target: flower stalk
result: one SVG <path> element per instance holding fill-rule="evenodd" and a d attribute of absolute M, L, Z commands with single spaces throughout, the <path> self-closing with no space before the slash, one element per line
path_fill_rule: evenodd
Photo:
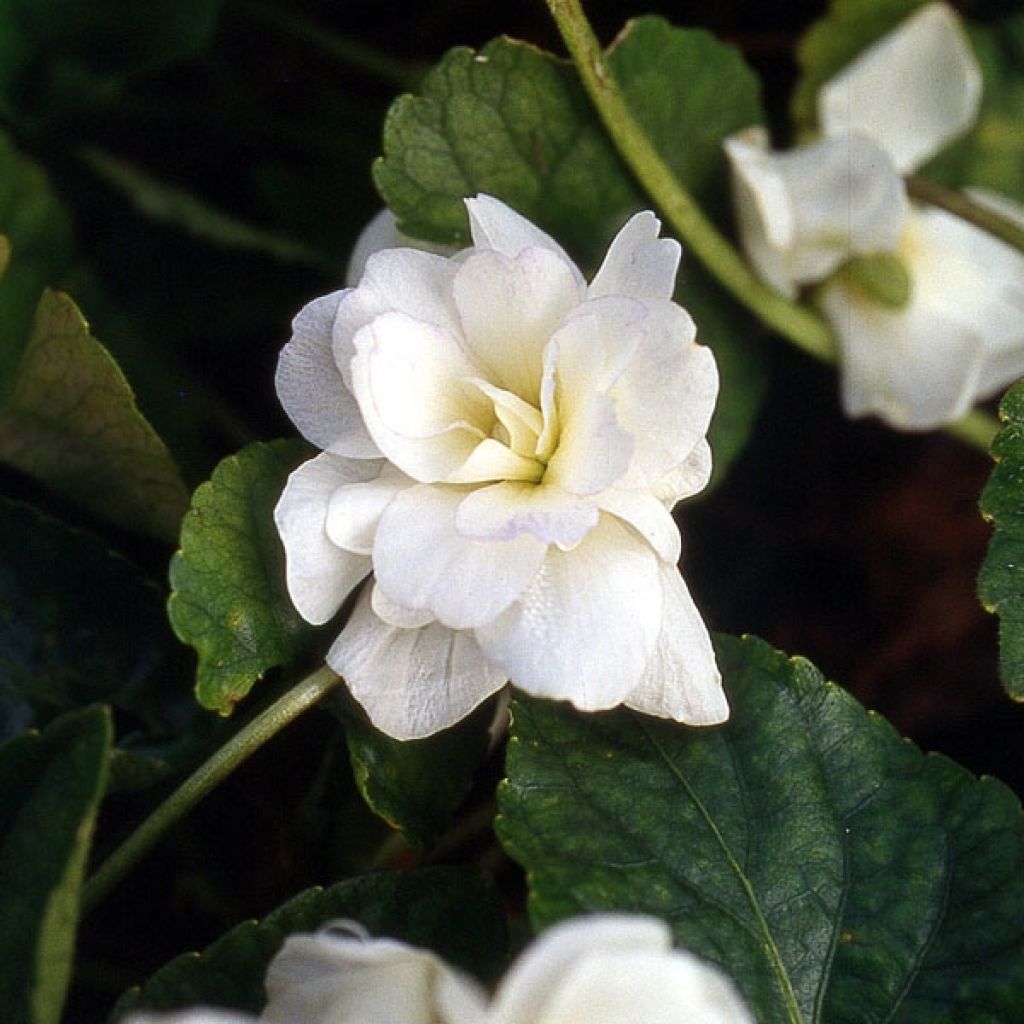
<path fill-rule="evenodd" d="M 218 750 L 148 816 L 96 871 L 83 887 L 82 902 L 83 913 L 93 909 L 124 876 L 134 867 L 168 830 L 182 818 L 205 796 L 269 740 L 340 684 L 342 679 L 326 666 L 308 676 L 258 715 Z"/>

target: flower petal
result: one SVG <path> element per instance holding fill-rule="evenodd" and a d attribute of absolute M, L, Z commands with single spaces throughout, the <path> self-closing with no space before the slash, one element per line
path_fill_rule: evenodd
<path fill-rule="evenodd" d="M 409 609 L 428 609 L 444 624 L 458 630 L 483 624 L 505 610 L 526 588 L 544 560 L 546 545 L 527 533 L 506 541 L 472 540 L 456 530 L 456 510 L 467 494 L 462 488 L 419 485 L 399 493 L 386 508 L 379 523 L 373 554 L 374 568 L 379 585 L 395 603 Z"/>
<path fill-rule="evenodd" d="M 521 954 L 499 984 L 491 1008 L 493 1024 L 524 1024 L 532 1022 L 576 1019 L 545 1016 L 552 995 L 564 980 L 579 964 L 602 954 L 625 955 L 636 952 L 668 953 L 671 948 L 671 934 L 666 923 L 652 917 L 611 914 L 593 914 L 559 923 L 548 929 Z M 596 1023 L 608 1019 L 605 1013 L 578 1018 Z M 618 974 L 627 989 L 632 987 L 628 979 Z"/>
<path fill-rule="evenodd" d="M 571 269 L 580 287 L 585 287 L 585 283 L 576 266 L 557 242 L 527 219 L 499 200 L 482 192 L 474 198 L 468 198 L 464 200 L 469 218 L 471 233 L 475 247 L 482 250 L 493 250 L 515 260 L 525 248 L 542 248 L 557 254 Z"/>
<path fill-rule="evenodd" d="M 899 27 L 869 47 L 822 88 L 818 97 L 819 124 L 828 137 L 853 132 L 871 137 L 887 151 L 902 174 L 915 169 L 973 126 L 982 94 L 982 75 L 970 44 L 955 12 L 945 3 L 931 3 L 906 19 Z"/>
<path fill-rule="evenodd" d="M 613 488 L 601 494 L 597 500 L 601 509 L 612 514 L 635 529 L 651 546 L 664 563 L 675 568 L 681 553 L 681 539 L 679 529 L 665 504 L 649 491 L 630 491 Z"/>
<path fill-rule="evenodd" d="M 693 725 L 713 725 L 726 721 L 730 715 L 708 631 L 678 570 L 668 565 L 662 567 L 663 613 L 660 633 L 654 653 L 639 684 L 626 698 L 626 705 L 640 712 Z"/>
<path fill-rule="evenodd" d="M 279 399 L 303 437 L 320 448 L 353 458 L 380 458 L 380 453 L 366 429 L 357 402 L 334 359 L 332 348 L 333 329 L 339 304 L 348 292 L 338 291 L 307 304 L 292 321 L 292 338 L 281 351 L 276 373 L 275 384 Z"/>
<path fill-rule="evenodd" d="M 174 1012 L 142 1012 L 134 1013 L 122 1018 L 122 1024 L 258 1024 L 257 1018 L 240 1012 L 207 1007 L 197 1007 Z"/>
<path fill-rule="evenodd" d="M 353 247 L 346 270 L 345 279 L 346 287 L 352 288 L 358 286 L 370 257 L 381 251 L 401 247 L 411 247 L 425 252 L 449 256 L 457 251 L 454 247 L 429 242 L 406 235 L 398 229 L 396 220 L 391 210 L 386 207 L 376 213 L 359 234 Z"/>
<path fill-rule="evenodd" d="M 371 590 L 371 607 L 374 613 L 387 624 L 403 629 L 416 629 L 436 621 L 432 613 L 426 610 L 417 610 L 407 609 L 391 600 L 375 581 Z"/>
<path fill-rule="evenodd" d="M 515 685 L 534 695 L 569 700 L 580 710 L 599 710 L 617 705 L 638 684 L 654 647 L 662 619 L 662 591 L 656 555 L 646 543 L 611 516 L 604 515 L 597 526 L 569 553 L 550 547 L 542 566 L 521 596 L 505 612 L 475 629 L 484 654 L 502 668 Z"/>
<path fill-rule="evenodd" d="M 670 510 L 681 500 L 698 493 L 706 487 L 711 477 L 713 467 L 711 448 L 706 439 L 701 439 L 686 459 L 673 468 L 651 486 L 651 492 Z"/>
<path fill-rule="evenodd" d="M 370 597 L 364 591 L 343 631 L 329 650 L 326 662 L 344 678 L 354 698 L 361 704 L 376 727 L 397 740 L 421 739 L 454 725 L 505 684 L 507 676 L 484 656 L 471 632 L 452 630 L 436 622 L 418 628 L 400 629 L 383 621 L 372 610 Z"/>
<path fill-rule="evenodd" d="M 545 544 L 556 544 L 565 551 L 571 549 L 598 523 L 599 515 L 597 506 L 593 502 L 583 501 L 550 485 L 537 486 L 518 482 L 502 482 L 478 489 L 466 496 L 458 507 L 455 522 L 456 529 L 463 536 L 480 540 L 507 541 L 528 533 Z"/>
<path fill-rule="evenodd" d="M 284 545 L 286 558 L 286 585 L 293 603 L 301 616 L 311 624 L 323 624 L 335 614 L 349 593 L 371 570 L 371 561 L 369 557 L 340 549 L 331 542 L 327 532 L 327 521 L 331 495 L 340 487 L 369 480 L 380 472 L 381 463 L 377 461 L 351 460 L 329 454 L 322 454 L 298 467 L 290 476 L 274 511 L 274 520 Z"/>
<path fill-rule="evenodd" d="M 871 140 L 860 136 L 825 139 L 779 155 L 768 151 L 765 131 L 758 127 L 727 139 L 724 145 L 731 163 L 738 220 L 745 253 L 760 276 L 776 290 L 793 298 L 798 285 L 822 280 L 853 254 L 892 250 L 896 246 L 906 218 L 907 200 L 903 183 L 885 152 Z"/>
<path fill-rule="evenodd" d="M 633 216 L 620 230 L 611 243 L 600 268 L 589 286 L 588 297 L 593 298 L 614 295 L 637 298 L 671 299 L 681 255 L 681 246 L 673 239 L 658 238 L 661 223 L 651 211 L 644 211 Z"/>
<path fill-rule="evenodd" d="M 332 543 L 338 547 L 362 555 L 371 555 L 378 522 L 384 509 L 397 492 L 412 485 L 416 482 L 389 464 L 385 464 L 376 478 L 362 482 L 343 485 L 334 490 L 330 497 L 326 525 L 326 531 Z"/>
<path fill-rule="evenodd" d="M 493 405 L 465 379 L 477 373 L 451 334 L 433 325 L 395 312 L 381 315 L 358 332 L 354 340 L 356 355 L 352 362 L 354 390 L 369 431 L 384 454 L 401 470 L 413 478 L 428 481 L 442 479 L 465 463 L 481 440 L 488 436 L 494 419 Z"/>
<path fill-rule="evenodd" d="M 534 246 L 524 249 L 513 259 L 499 252 L 487 250 L 474 252 L 464 260 L 455 277 L 453 288 L 467 351 L 484 372 L 482 376 L 493 384 L 512 392 L 535 407 L 538 401 L 544 349 L 551 336 L 581 300 L 584 293 L 570 263 L 549 249 Z"/>
<path fill-rule="evenodd" d="M 335 1021 L 400 1021 L 404 1024 L 473 1024 L 483 1020 L 486 998 L 477 983 L 451 969 L 433 953 L 392 940 L 363 938 L 350 934 L 333 934 L 328 930 L 315 935 L 291 935 L 271 963 L 266 978 L 268 1003 L 259 1019 L 267 1024 L 290 1024 Z"/>

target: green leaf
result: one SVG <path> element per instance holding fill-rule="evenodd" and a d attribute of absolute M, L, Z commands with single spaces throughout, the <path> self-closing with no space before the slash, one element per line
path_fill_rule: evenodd
<path fill-rule="evenodd" d="M 341 695 L 347 743 L 355 780 L 363 797 L 372 810 L 393 827 L 401 831 L 410 844 L 421 850 L 430 846 L 469 793 L 475 772 L 486 752 L 489 740 L 489 727 L 495 715 L 495 700 L 490 700 L 457 725 L 425 739 L 400 742 L 376 730 L 352 700 Z"/>
<path fill-rule="evenodd" d="M 136 774 L 144 767 L 148 775 L 189 761 L 194 744 L 204 741 L 211 728 L 183 682 L 182 651 L 167 628 L 164 595 L 131 564 L 90 534 L 71 529 L 23 504 L 0 499 L 0 739 L 6 739 L 28 728 L 40 728 L 59 715 L 97 702 L 112 704 L 124 717 L 125 734 L 120 744 L 131 753 Z"/>
<path fill-rule="evenodd" d="M 7 239 L 8 262 L 0 282 L 0 404 L 5 400 L 13 386 L 16 367 L 28 340 L 35 313 L 43 288 L 56 282 L 67 266 L 70 256 L 70 225 L 65 212 L 52 193 L 46 175 L 37 165 L 20 154 L 4 133 L 0 132 L 0 231 Z"/>
<path fill-rule="evenodd" d="M 6 1021 L 28 1024 L 58 1024 L 70 974 L 79 909 L 79 893 L 99 802 L 103 790 L 111 729 L 108 713 L 96 707 L 62 717 L 40 734 L 25 734 L 0 746 L 0 916 L 0 1001 Z"/>
<path fill-rule="evenodd" d="M 69 296 L 47 290 L 40 300 L 30 338 L 15 375 L 13 391 L 0 412 L 0 458 L 108 521 L 174 542 L 188 503 L 188 492 L 172 456 L 137 408 L 132 390 L 109 353 L 89 333 L 88 324 Z"/>
<path fill-rule="evenodd" d="M 996 464 L 980 500 L 981 513 L 996 526 L 977 580 L 979 596 L 986 609 L 999 615 L 1000 672 L 1005 689 L 1014 700 L 1024 701 L 1024 381 L 1007 391 L 1000 406 L 1000 417 L 1004 425 L 992 443 L 992 454 Z"/>
<path fill-rule="evenodd" d="M 802 659 L 788 659 L 758 640 L 722 638 L 718 652 L 734 716 L 726 727 L 699 730 L 625 712 L 583 716 L 558 703 L 516 700 L 506 782 L 499 793 L 498 837 L 529 873 L 531 915 L 538 928 L 584 910 L 647 912 L 670 921 L 679 945 L 721 965 L 736 979 L 760 1023 L 891 1021 L 895 1024 L 960 1020 L 976 1023 L 1006 1021 L 993 1007 L 1020 1006 L 1024 996 L 1024 823 L 1019 802 L 1005 786 L 990 778 L 977 779 L 942 756 L 925 756 Z"/>
<path fill-rule="evenodd" d="M 452 50 L 425 79 L 419 96 L 403 96 L 392 106 L 384 128 L 383 155 L 373 170 L 381 194 L 410 236 L 443 243 L 467 243 L 468 229 L 462 198 L 482 191 L 502 199 L 555 237 L 593 271 L 615 232 L 634 211 L 649 206 L 608 140 L 570 66 L 521 42 L 498 38 L 477 53 L 465 48 Z M 763 120 L 757 80 L 735 49 L 720 43 L 704 31 L 673 28 L 661 18 L 647 17 L 630 22 L 609 54 L 610 64 L 636 117 L 685 187 L 712 213 L 725 213 L 728 175 L 720 143 L 727 135 Z M 724 382 L 711 436 L 718 476 L 745 441 L 763 393 L 764 363 L 746 340 L 756 332 L 751 320 L 698 268 L 684 264 L 677 298 L 695 314 L 700 336 L 719 356 Z"/>
<path fill-rule="evenodd" d="M 817 126 L 817 95 L 822 86 L 870 45 L 893 29 L 917 8 L 924 5 L 929 0 L 832 0 L 827 13 L 810 27 L 798 44 L 796 54 L 802 74 L 795 87 L 791 104 L 792 115 L 798 130 L 811 130 Z"/>
<path fill-rule="evenodd" d="M 295 440 L 253 444 L 220 462 L 209 481 L 197 488 L 181 529 L 180 549 L 170 563 L 172 592 L 167 611 L 178 638 L 199 652 L 196 696 L 203 706 L 228 715 L 266 670 L 286 663 L 302 651 L 312 632 L 293 608 L 285 588 L 284 553 L 271 515 L 290 471 L 308 454 L 305 446 Z"/>
<path fill-rule="evenodd" d="M 140 988 L 121 997 L 110 1019 L 112 1024 L 130 1011 L 175 1009 L 202 1003 L 258 1013 L 266 1002 L 263 981 L 267 967 L 288 934 L 313 931 L 340 917 L 360 922 L 372 935 L 393 938 L 436 951 L 446 960 L 476 976 L 490 980 L 502 969 L 505 950 L 504 920 L 497 894 L 492 884 L 474 871 L 460 868 L 428 868 L 400 873 L 383 873 L 353 878 L 328 888 L 307 890 L 267 916 L 262 922 L 248 921 L 234 928 L 202 953 L 180 956 L 158 971 Z"/>

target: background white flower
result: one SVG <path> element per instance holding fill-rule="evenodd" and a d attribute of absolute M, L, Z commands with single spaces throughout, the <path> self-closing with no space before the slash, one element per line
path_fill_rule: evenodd
<path fill-rule="evenodd" d="M 795 297 L 799 285 L 827 281 L 817 296 L 838 338 L 842 402 L 848 416 L 877 414 L 892 426 L 928 430 L 962 417 L 977 400 L 988 397 L 1024 373 L 1024 257 L 1009 246 L 945 211 L 908 204 L 901 174 L 914 169 L 972 126 L 981 98 L 982 75 L 958 17 L 946 3 L 934 3 L 921 8 L 844 68 L 818 93 L 819 121 L 825 138 L 787 153 L 770 153 L 763 130 L 753 129 L 727 140 L 739 226 L 746 255 L 764 280 L 786 296 Z M 836 272 L 847 258 L 878 253 L 898 254 L 910 280 L 909 298 L 901 308 L 886 304 L 847 274 Z M 986 197 L 1004 216 L 1022 217 L 1024 211 L 1004 198 Z"/>
<path fill-rule="evenodd" d="M 371 254 L 358 286 L 315 300 L 299 314 L 280 360 L 276 386 L 283 405 L 303 435 L 324 451 L 292 474 L 274 514 L 287 556 L 287 584 L 296 608 L 309 622 L 326 623 L 361 579 L 374 572 L 328 658 L 378 727 L 399 739 L 425 736 L 453 724 L 509 680 L 534 695 L 566 699 L 585 711 L 625 704 L 645 712 L 697 724 L 721 722 L 728 713 L 707 631 L 676 568 L 681 541 L 670 511 L 677 501 L 705 487 L 712 463 L 705 435 L 717 394 L 718 374 L 711 351 L 696 343 L 693 321 L 671 298 L 679 257 L 677 242 L 658 238 L 659 222 L 650 212 L 636 215 L 620 230 L 590 286 L 557 243 L 502 203 L 484 195 L 466 202 L 474 246 L 450 258 L 404 247 Z"/>
<path fill-rule="evenodd" d="M 673 949 L 670 929 L 658 919 L 633 915 L 601 914 L 566 921 L 549 929 L 522 954 L 505 975 L 491 999 L 477 982 L 449 967 L 433 953 L 387 939 L 371 939 L 349 924 L 312 935 L 292 935 L 270 965 L 267 977 L 268 1004 L 258 1020 L 272 1024 L 577 1024 L 753 1024 L 753 1018 L 731 980 L 718 968 L 682 950 Z M 248 1016 L 198 1009 L 170 1015 L 140 1014 L 127 1018 L 124 1024 L 253 1024 Z"/>

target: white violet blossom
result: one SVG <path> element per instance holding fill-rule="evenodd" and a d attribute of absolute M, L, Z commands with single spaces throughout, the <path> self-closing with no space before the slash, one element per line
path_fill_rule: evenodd
<path fill-rule="evenodd" d="M 328 622 L 360 581 L 373 574 L 327 657 L 378 728 L 399 739 L 426 736 L 455 723 L 509 680 L 532 695 L 568 700 L 581 710 L 627 707 L 693 724 L 719 723 L 729 715 L 708 633 L 677 568 L 681 539 L 670 509 L 706 485 L 712 463 L 706 435 L 719 384 L 711 350 L 697 344 L 692 318 L 671 299 L 680 252 L 677 242 L 658 238 L 660 223 L 650 212 L 637 214 L 620 230 L 590 285 L 555 241 L 493 197 L 466 199 L 473 245 L 452 257 L 398 247 L 370 254 L 357 285 L 314 301 L 298 314 L 279 362 L 276 391 L 297 428 L 323 452 L 292 473 L 274 514 L 285 549 L 287 585 L 296 609 L 312 624 Z"/>
<path fill-rule="evenodd" d="M 843 407 L 849 416 L 874 414 L 903 429 L 929 429 L 960 418 L 975 404 L 1024 374 L 1024 256 L 978 228 L 942 210 L 908 203 L 901 175 L 917 168 L 970 128 L 977 116 L 983 78 L 959 19 L 946 3 L 925 5 L 858 56 L 820 90 L 818 101 L 819 123 L 825 137 L 787 153 L 771 153 L 763 130 L 751 129 L 727 140 L 740 233 L 746 255 L 764 281 L 791 298 L 800 286 L 825 281 L 818 298 L 838 338 Z M 836 273 L 848 259 L 885 253 L 898 256 L 910 280 L 906 302 L 888 305 L 848 274 Z M 1024 220 L 1024 210 L 1001 196 L 975 195 L 1009 218 Z"/>
<path fill-rule="evenodd" d="M 754 1024 L 754 1019 L 731 980 L 718 968 L 682 950 L 672 949 L 671 932 L 662 921 L 640 915 L 599 914 L 565 921 L 549 929 L 514 962 L 491 998 L 477 982 L 450 967 L 434 954 L 390 939 L 372 939 L 358 926 L 344 921 L 317 934 L 290 936 L 271 964 L 266 979 L 268 1002 L 258 1021 L 268 1024 L 577 1024 Z M 171 1014 L 134 1014 L 123 1024 L 255 1024 L 255 1019 L 245 1014 L 199 1008 Z"/>

